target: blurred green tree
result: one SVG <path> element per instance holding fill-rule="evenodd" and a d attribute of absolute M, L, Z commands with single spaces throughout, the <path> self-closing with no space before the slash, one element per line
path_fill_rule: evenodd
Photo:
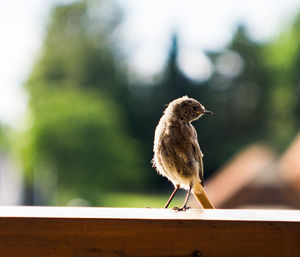
<path fill-rule="evenodd" d="M 269 44 L 266 50 L 266 61 L 270 70 L 272 84 L 272 88 L 268 105 L 270 112 L 267 118 L 269 134 L 269 141 L 280 150 L 284 150 L 299 130 L 300 126 L 300 91 L 299 87 L 300 81 L 300 74 L 299 70 L 300 60 L 300 14 L 298 14 L 290 25 L 281 33 L 279 37 Z"/>
<path fill-rule="evenodd" d="M 206 156 L 208 164 L 211 170 L 215 170 L 233 154 L 246 145 L 256 141 L 263 141 L 266 137 L 267 132 L 266 117 L 269 111 L 266 102 L 268 100 L 270 89 L 270 75 L 265 64 L 265 44 L 254 42 L 248 35 L 245 25 L 239 25 L 233 38 L 229 45 L 222 51 L 213 53 L 209 53 L 215 68 L 215 72 L 208 82 L 209 87 L 206 89 L 205 98 L 208 103 L 209 108 L 215 111 L 215 116 L 204 123 L 199 124 L 201 131 L 206 134 L 209 130 L 210 138 L 204 137 L 203 144 L 212 155 Z"/>
<path fill-rule="evenodd" d="M 27 88 L 30 92 L 31 96 L 30 100 L 32 105 L 40 98 L 41 90 L 48 88 L 65 87 L 76 82 L 76 86 L 86 89 L 90 88 L 94 88 L 98 89 L 108 97 L 113 97 L 121 101 L 128 95 L 128 90 L 118 66 L 121 60 L 115 60 L 119 57 L 117 48 L 112 39 L 114 30 L 119 21 L 120 17 L 118 12 L 108 10 L 107 1 L 80 1 L 68 5 L 64 5 L 54 8 L 50 20 L 51 21 L 47 29 L 43 47 L 37 62 L 27 83 Z M 56 83 L 62 81 L 68 81 L 68 83 Z M 40 81 L 48 83 L 40 83 Z"/>
<path fill-rule="evenodd" d="M 74 197 L 82 197 L 94 204 L 101 202 L 102 193 L 112 191 L 134 191 L 141 188 L 143 178 L 148 176 L 143 173 L 143 168 L 140 164 L 141 155 L 138 149 L 138 145 L 133 138 L 128 136 L 124 106 L 126 102 L 127 88 L 119 75 L 114 53 L 115 49 L 111 41 L 111 34 L 117 21 L 114 14 L 107 14 L 102 1 L 85 1 L 56 7 L 53 11 L 40 56 L 34 67 L 26 84 L 26 88 L 30 95 L 30 106 L 32 121 L 32 125 L 24 136 L 22 150 L 26 175 L 27 189 L 27 203 L 32 203 L 33 199 L 35 204 L 53 203 L 54 196 L 48 199 L 42 191 L 48 191 L 43 186 L 45 180 L 52 181 L 53 190 L 58 189 L 58 203 L 62 204 Z M 39 192 L 38 201 L 35 190 Z M 35 185 L 38 178 L 39 184 Z"/>
<path fill-rule="evenodd" d="M 8 128 L 4 125 L 0 123 L 0 151 L 2 150 L 6 150 L 9 146 L 9 141 L 7 136 L 8 130 Z"/>

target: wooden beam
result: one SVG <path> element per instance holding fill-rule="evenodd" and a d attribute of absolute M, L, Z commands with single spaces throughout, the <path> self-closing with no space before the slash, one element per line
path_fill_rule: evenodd
<path fill-rule="evenodd" d="M 59 256 L 74 257 L 117 256 L 165 256 L 199 256 L 204 257 L 261 256 L 299 256 L 300 248 L 300 211 L 284 210 L 189 210 L 185 212 L 179 212 L 163 209 L 134 209 L 112 208 L 84 208 L 62 207 L 0 207 L 0 257 Z"/>

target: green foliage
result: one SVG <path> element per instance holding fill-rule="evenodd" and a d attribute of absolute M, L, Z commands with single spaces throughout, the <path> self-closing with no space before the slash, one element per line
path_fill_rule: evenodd
<path fill-rule="evenodd" d="M 6 150 L 9 146 L 9 142 L 7 134 L 8 128 L 5 126 L 1 124 L 0 125 L 0 151 L 2 150 Z"/>
<path fill-rule="evenodd" d="M 272 88 L 268 105 L 269 109 L 269 114 L 267 117 L 269 136 L 269 141 L 271 142 L 281 150 L 285 148 L 295 136 L 300 126 L 300 121 L 299 117 L 300 113 L 300 92 L 299 87 L 300 75 L 299 71 L 300 57 L 300 15 L 297 15 L 290 27 L 285 30 L 279 37 L 266 48 L 266 62 L 270 70 Z"/>
<path fill-rule="evenodd" d="M 45 180 L 52 181 L 58 189 L 58 195 L 50 197 L 33 196 L 33 198 L 41 198 L 38 204 L 50 203 L 56 197 L 59 203 L 70 200 L 64 196 L 85 198 L 94 204 L 98 202 L 103 192 L 116 191 L 134 191 L 140 189 L 145 177 L 141 163 L 142 153 L 139 149 L 139 144 L 126 133 L 127 129 L 122 103 L 126 97 L 126 87 L 116 75 L 117 69 L 113 55 L 114 47 L 110 42 L 110 35 L 115 21 L 104 20 L 93 13 L 93 7 L 101 7 L 101 2 L 78 2 L 70 5 L 60 6 L 54 9 L 41 54 L 26 84 L 26 88 L 30 94 L 30 103 L 32 123 L 32 127 L 24 134 L 22 152 L 26 174 L 26 180 L 29 194 L 33 193 L 31 187 L 40 188 L 34 194 L 42 195 L 46 189 L 34 184 L 46 185 Z M 113 102 L 112 98 L 120 100 Z"/>
<path fill-rule="evenodd" d="M 95 88 L 109 96 L 116 96 L 120 97 L 120 94 L 125 93 L 126 89 L 117 74 L 118 69 L 114 59 L 118 57 L 113 52 L 117 51 L 112 42 L 110 34 L 113 32 L 116 21 L 113 17 L 118 14 L 110 13 L 110 19 L 104 19 L 98 14 L 93 14 L 93 8 L 101 12 L 102 1 L 81 1 L 72 4 L 59 6 L 53 10 L 42 51 L 40 56 L 27 83 L 27 88 L 31 94 L 31 100 L 34 105 L 35 100 L 40 98 L 40 91 L 43 86 L 51 88 L 75 86 L 86 88 Z M 64 83 L 56 83 L 61 81 Z"/>
<path fill-rule="evenodd" d="M 140 169 L 138 161 L 137 146 L 130 138 L 123 133 L 120 114 L 119 114 L 115 105 L 111 102 L 103 97 L 99 96 L 93 92 L 82 91 L 77 89 L 67 90 L 58 89 L 43 93 L 43 100 L 38 105 L 34 115 L 34 124 L 28 135 L 31 139 L 31 145 L 27 145 L 31 151 L 29 156 L 35 156 L 31 161 L 28 172 L 31 172 L 38 168 L 40 173 L 46 168 L 52 168 L 57 176 L 59 190 L 62 192 L 74 191 L 79 196 L 96 203 L 100 192 L 119 190 L 134 190 L 139 187 L 143 180 L 143 174 Z"/>

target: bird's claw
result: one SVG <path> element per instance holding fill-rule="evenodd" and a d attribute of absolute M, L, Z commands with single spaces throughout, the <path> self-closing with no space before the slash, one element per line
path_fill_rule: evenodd
<path fill-rule="evenodd" d="M 186 207 L 184 206 L 180 208 L 178 207 L 173 207 L 172 209 L 175 211 L 185 211 L 191 208 L 192 207 Z"/>

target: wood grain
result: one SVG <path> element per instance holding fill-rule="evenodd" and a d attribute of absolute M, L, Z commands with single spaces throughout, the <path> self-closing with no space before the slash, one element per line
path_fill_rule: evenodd
<path fill-rule="evenodd" d="M 300 248 L 300 211 L 238 210 L 191 210 L 179 213 L 171 210 L 153 209 L 92 208 L 50 207 L 0 207 L 0 256 L 6 257 L 23 256 L 21 257 L 46 256 L 86 257 L 95 256 L 138 256 L 180 256 L 223 257 L 241 256 L 245 257 L 252 256 L 299 256 Z"/>

